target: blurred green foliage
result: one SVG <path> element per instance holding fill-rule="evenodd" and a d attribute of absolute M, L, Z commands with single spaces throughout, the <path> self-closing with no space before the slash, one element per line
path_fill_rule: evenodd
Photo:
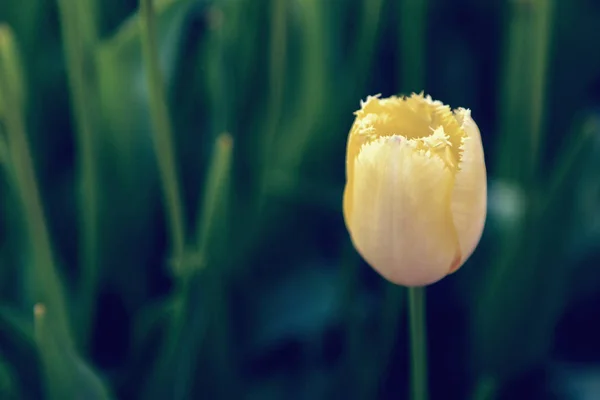
<path fill-rule="evenodd" d="M 459 272 L 428 288 L 429 366 L 432 399 L 573 399 L 577 372 L 600 363 L 600 51 L 600 3 L 588 0 L 452 1 L 428 0 L 143 0 L 143 8 L 134 0 L 2 0 L 0 10 L 0 397 L 8 399 L 133 399 L 246 398 L 250 399 L 407 398 L 408 361 L 404 290 L 386 283 L 361 261 L 351 245 L 341 217 L 345 140 L 360 100 L 371 94 L 389 95 L 422 90 L 452 107 L 470 107 L 482 133 L 488 168 L 489 200 L 487 225 L 479 249 Z"/>

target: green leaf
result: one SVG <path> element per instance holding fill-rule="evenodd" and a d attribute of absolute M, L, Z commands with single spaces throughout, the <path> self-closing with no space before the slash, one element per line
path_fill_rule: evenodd
<path fill-rule="evenodd" d="M 78 357 L 72 348 L 57 340 L 51 317 L 43 304 L 38 303 L 34 308 L 35 338 L 42 360 L 45 372 L 47 393 L 51 400 L 75 399 L 106 400 L 111 398 L 107 389 L 102 381 L 86 363 Z"/>

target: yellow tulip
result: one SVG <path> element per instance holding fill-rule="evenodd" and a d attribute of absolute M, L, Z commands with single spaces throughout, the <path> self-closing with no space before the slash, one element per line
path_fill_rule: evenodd
<path fill-rule="evenodd" d="M 394 283 L 406 286 L 424 286 L 435 282 L 458 269 L 470 256 L 479 242 L 485 221 L 487 196 L 485 163 L 479 129 L 471 117 L 470 110 L 461 108 L 451 111 L 449 107 L 422 94 L 414 94 L 406 98 L 370 96 L 363 102 L 349 134 L 347 147 L 346 170 L 347 181 L 344 192 L 344 218 L 354 246 L 364 259 L 385 278 Z"/>

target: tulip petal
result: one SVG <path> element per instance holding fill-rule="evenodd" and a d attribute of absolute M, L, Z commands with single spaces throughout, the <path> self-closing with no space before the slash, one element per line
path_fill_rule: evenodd
<path fill-rule="evenodd" d="M 456 174 L 451 206 L 454 222 L 458 236 L 462 255 L 461 264 L 469 258 L 480 240 L 486 218 L 487 196 L 486 171 L 483 149 L 479 129 L 471 117 L 469 110 L 459 109 L 455 112 L 458 121 L 462 126 L 467 135 L 462 147 L 462 152 L 459 170 Z"/>
<path fill-rule="evenodd" d="M 353 198 L 350 213 L 345 206 L 345 218 L 353 243 L 364 259 L 386 279 L 405 286 L 422 286 L 433 283 L 446 276 L 449 270 L 461 260 L 460 249 L 450 207 L 454 181 L 454 176 L 441 159 L 430 153 L 416 149 L 416 143 L 397 134 L 378 138 L 364 145 L 354 161 L 353 175 L 350 179 L 344 196 Z"/>

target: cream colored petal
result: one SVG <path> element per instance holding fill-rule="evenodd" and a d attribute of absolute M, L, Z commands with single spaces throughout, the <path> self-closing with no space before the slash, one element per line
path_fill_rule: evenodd
<path fill-rule="evenodd" d="M 487 208 L 487 191 L 486 170 L 483 149 L 479 129 L 471 117 L 469 110 L 460 109 L 456 111 L 457 119 L 467 134 L 467 138 L 464 143 L 460 165 L 460 169 L 456 176 L 454 190 L 452 196 L 452 211 L 454 222 L 458 236 L 462 255 L 461 265 L 470 257 L 478 243 L 482 233 L 485 221 Z"/>
<path fill-rule="evenodd" d="M 406 286 L 422 286 L 433 283 L 444 277 L 453 265 L 460 260 L 457 236 L 453 224 L 450 205 L 453 183 L 453 176 L 440 159 L 416 150 L 402 136 L 386 136 L 364 145 L 355 161 L 352 178 L 352 191 L 346 190 L 345 196 L 352 196 L 352 212 L 345 215 L 346 223 L 355 247 L 369 264 L 388 280 Z"/>

